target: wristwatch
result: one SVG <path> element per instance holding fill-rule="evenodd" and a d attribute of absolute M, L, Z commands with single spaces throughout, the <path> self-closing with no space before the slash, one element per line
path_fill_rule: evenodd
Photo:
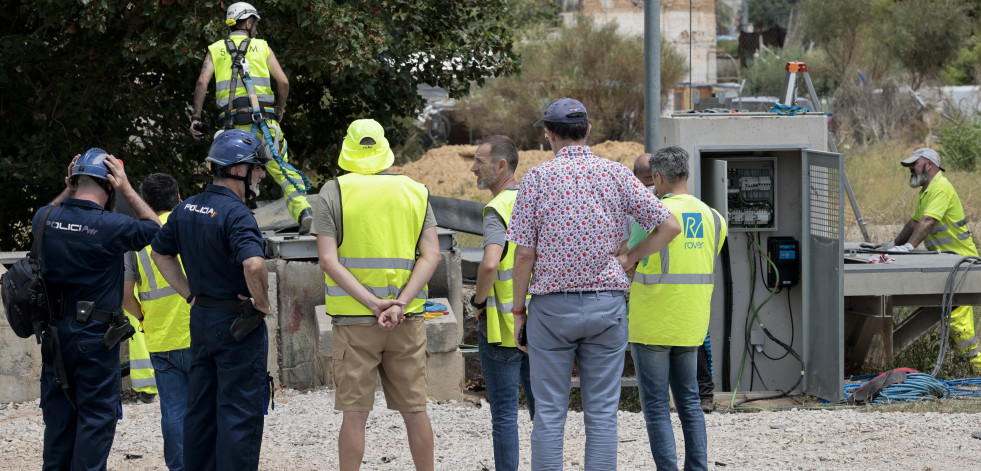
<path fill-rule="evenodd" d="M 486 300 L 482 303 L 478 304 L 475 300 L 476 293 L 474 293 L 471 297 L 469 301 L 470 304 L 476 309 L 482 309 L 486 308 L 487 304 L 487 300 Z"/>

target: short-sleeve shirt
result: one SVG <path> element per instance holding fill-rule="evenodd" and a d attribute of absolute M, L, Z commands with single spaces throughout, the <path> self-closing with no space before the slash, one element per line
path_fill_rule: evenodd
<path fill-rule="evenodd" d="M 925 215 L 936 220 L 934 231 L 941 232 L 937 229 L 961 227 L 966 225 L 966 217 L 960 200 L 953 186 L 945 177 L 942 172 L 938 172 L 931 181 L 919 194 L 912 219 L 919 222 Z M 943 244 L 943 248 L 951 250 L 963 256 L 977 256 L 978 252 L 972 238 L 960 239 L 951 236 L 951 241 Z"/>
<path fill-rule="evenodd" d="M 115 312 L 121 308 L 123 288 L 123 259 L 126 252 L 136 250 L 148 244 L 160 229 L 156 222 L 148 220 L 137 220 L 122 214 L 109 212 L 95 202 L 67 197 L 51 211 L 45 224 L 41 251 L 42 273 L 48 285 L 64 296 L 65 315 L 73 313 L 76 301 L 93 301 L 96 309 Z M 40 218 L 49 206 L 45 206 L 38 210 L 33 219 L 35 238 L 38 234 Z M 105 329 L 105 325 L 93 327 L 92 332 L 104 333 Z M 76 326 L 83 330 L 77 323 L 71 323 L 73 330 Z"/>
<path fill-rule="evenodd" d="M 507 240 L 518 245 L 535 248 L 536 258 L 529 293 L 538 294 L 600 290 L 629 290 L 630 280 L 615 256 L 623 240 L 628 214 L 649 232 L 662 223 L 671 213 L 624 165 L 595 156 L 587 146 L 565 146 L 554 158 L 531 169 L 523 176 L 507 234 Z"/>
<path fill-rule="evenodd" d="M 256 256 L 265 257 L 265 243 L 254 216 L 241 198 L 229 189 L 222 186 L 209 184 L 203 193 L 187 199 L 175 208 L 151 245 L 154 252 L 170 256 L 180 255 L 184 270 L 188 280 L 191 296 L 203 295 L 222 300 L 238 300 L 237 295 L 250 296 L 242 265 L 243 261 Z"/>
<path fill-rule="evenodd" d="M 336 238 L 339 245 L 343 237 L 343 230 L 341 208 L 341 200 L 339 186 L 335 180 L 325 183 L 316 197 L 308 197 L 314 213 L 314 219 L 311 230 L 313 234 L 322 235 Z M 426 215 L 423 225 L 423 230 L 436 226 L 437 222 L 430 204 L 427 203 Z M 384 171 L 381 175 L 391 174 Z"/>

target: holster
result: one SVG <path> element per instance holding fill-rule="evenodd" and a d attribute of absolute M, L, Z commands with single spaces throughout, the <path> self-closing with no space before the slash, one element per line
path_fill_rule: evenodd
<path fill-rule="evenodd" d="M 117 345 L 120 341 L 129 339 L 136 333 L 135 329 L 125 316 L 124 314 L 120 314 L 112 319 L 102 341 L 103 349 L 110 350 Z"/>
<path fill-rule="evenodd" d="M 241 314 L 232 323 L 230 327 L 230 334 L 236 342 L 240 342 L 244 338 L 263 322 L 265 314 L 261 311 L 255 310 L 251 299 L 246 299 L 241 301 Z"/>

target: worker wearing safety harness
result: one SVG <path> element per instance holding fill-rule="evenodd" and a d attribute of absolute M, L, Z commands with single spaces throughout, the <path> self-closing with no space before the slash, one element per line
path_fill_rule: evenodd
<path fill-rule="evenodd" d="M 148 358 L 160 398 L 161 426 L 164 443 L 164 458 L 169 471 L 181 471 L 185 469 L 183 465 L 183 424 L 187 405 L 188 391 L 188 374 L 191 362 L 189 321 L 190 317 L 190 306 L 164 278 L 150 256 L 151 247 L 147 246 L 137 252 L 126 253 L 123 307 L 141 320 Z M 180 201 L 177 181 L 169 174 L 156 173 L 148 176 L 140 186 L 140 194 L 164 225 L 173 209 Z"/>
<path fill-rule="evenodd" d="M 720 214 L 687 192 L 688 153 L 677 146 L 658 150 L 649 160 L 650 170 L 654 178 L 655 194 L 681 224 L 684 231 L 663 249 L 639 263 L 631 285 L 628 318 L 629 339 L 651 451 L 657 469 L 678 469 L 675 443 L 670 414 L 669 387 L 672 392 L 685 440 L 685 470 L 707 470 L 707 438 L 697 379 L 697 348 L 703 344 L 709 324 L 716 261 L 726 235 L 726 224 Z"/>
<path fill-rule="evenodd" d="M 920 189 L 913 215 L 894 240 L 877 244 L 875 248 L 892 252 L 910 252 L 922 242 L 927 250 L 950 250 L 962 256 L 978 256 L 978 251 L 972 237 L 960 199 L 950 182 L 944 176 L 940 157 L 933 149 L 919 148 L 908 158 L 901 161 L 902 165 L 910 170 L 909 187 Z M 981 358 L 978 347 L 972 306 L 960 306 L 952 311 L 950 323 L 951 336 L 956 348 L 976 371 L 981 371 Z"/>
<path fill-rule="evenodd" d="M 349 126 L 338 161 L 340 169 L 351 172 L 325 184 L 313 202 L 316 206 L 313 231 L 316 235 L 320 267 L 325 273 L 325 308 L 333 323 L 333 372 L 336 385 L 334 408 L 344 413 L 338 439 L 339 469 L 343 471 L 359 469 L 365 448 L 365 429 L 369 413 L 373 408 L 376 379 L 380 376 L 388 408 L 400 412 L 405 423 L 411 454 L 417 470 L 432 470 L 434 466 L 433 432 L 427 413 L 427 337 L 422 312 L 428 294 L 426 286 L 441 258 L 427 187 L 405 176 L 384 172 L 395 160 L 380 124 L 370 119 L 360 119 Z"/>
<path fill-rule="evenodd" d="M 517 423 L 519 388 L 524 390 L 529 416 L 534 420 L 534 398 L 531 388 L 528 354 L 516 348 L 512 312 L 512 270 L 514 263 L 514 249 L 506 240 L 506 232 L 518 191 L 518 183 L 514 176 L 518 161 L 518 152 L 512 140 L 505 136 L 495 135 L 483 139 L 478 145 L 471 170 L 476 177 L 477 188 L 491 191 L 494 197 L 483 209 L 483 258 L 478 269 L 476 290 L 470 302 L 478 319 L 478 343 L 481 366 L 489 403 L 491 408 L 495 466 L 497 471 L 517 470 L 519 461 L 519 444 Z"/>
<path fill-rule="evenodd" d="M 191 364 L 188 374 L 188 399 L 184 423 L 183 458 L 186 470 L 258 470 L 265 412 L 271 397 L 270 381 L 267 372 L 268 332 L 264 320 L 270 309 L 264 239 L 245 199 L 254 197 L 261 179 L 265 176 L 264 165 L 268 160 L 264 143 L 250 132 L 234 129 L 221 133 L 212 144 L 207 159 L 211 166 L 213 181 L 203 192 L 179 203 L 151 244 L 151 259 L 168 284 L 190 305 Z"/>
<path fill-rule="evenodd" d="M 281 128 L 289 92 L 289 82 L 274 53 L 266 41 L 255 37 L 260 16 L 250 3 L 238 2 L 227 7 L 226 23 L 231 30 L 230 37 L 210 44 L 195 89 L 190 134 L 198 140 L 204 135 L 201 114 L 209 83 L 214 75 L 216 82 L 216 102 L 221 111 L 218 121 L 225 130 L 234 128 L 249 131 L 268 142 L 274 158 L 266 165 L 266 170 L 281 188 L 291 217 L 299 223 L 301 234 L 308 233 L 313 220 L 306 194 L 310 187 L 307 178 L 288 163 L 288 145 Z M 276 93 L 272 87 L 272 82 L 276 83 Z"/>

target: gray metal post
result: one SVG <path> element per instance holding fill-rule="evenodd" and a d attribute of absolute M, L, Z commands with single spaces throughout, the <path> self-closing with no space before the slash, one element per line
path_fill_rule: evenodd
<path fill-rule="evenodd" d="M 661 4 L 660 0 L 645 0 L 644 5 L 644 51 L 645 69 L 644 120 L 645 152 L 655 153 L 659 146 L 659 132 L 658 123 L 661 109 L 660 60 L 660 10 Z"/>

